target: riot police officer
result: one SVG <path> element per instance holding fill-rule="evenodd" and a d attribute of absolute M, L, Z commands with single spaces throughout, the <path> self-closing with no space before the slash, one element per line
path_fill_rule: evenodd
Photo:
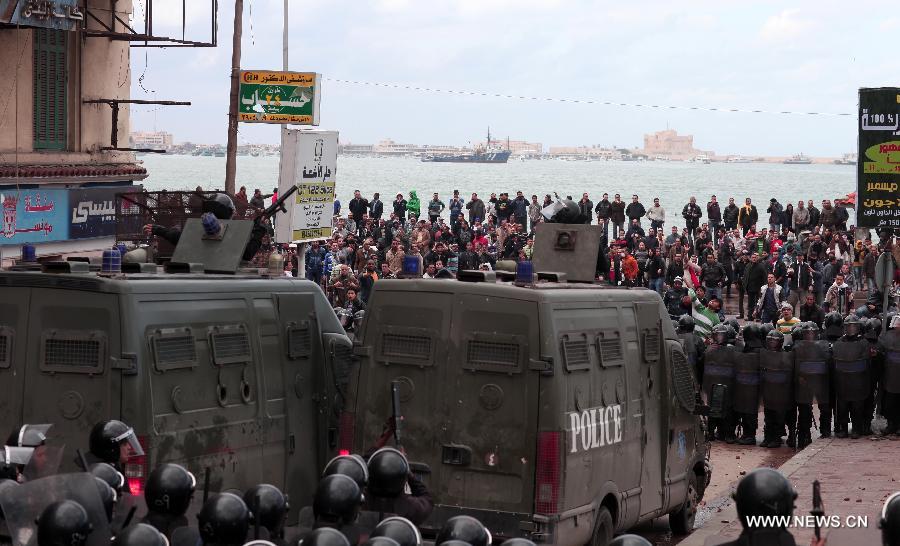
<path fill-rule="evenodd" d="M 89 473 L 102 480 L 109 485 L 119 496 L 124 492 L 126 483 L 125 477 L 111 465 L 107 463 L 94 463 L 89 466 Z"/>
<path fill-rule="evenodd" d="M 422 546 L 422 538 L 418 529 L 412 522 L 405 518 L 399 517 L 390 517 L 381 521 L 375 528 L 370 536 L 373 537 L 387 537 L 393 539 L 401 546 Z"/>
<path fill-rule="evenodd" d="M 761 383 L 760 387 L 764 410 L 764 441 L 759 445 L 763 447 L 776 448 L 782 445 L 782 437 L 786 423 L 788 428 L 788 446 L 795 447 L 795 431 L 792 417 L 794 404 L 793 397 L 793 355 L 783 349 L 784 339 L 784 334 L 777 330 L 773 329 L 766 335 L 765 346 L 760 353 L 761 369 Z"/>
<path fill-rule="evenodd" d="M 117 494 L 109 484 L 100 477 L 94 476 L 94 480 L 96 484 L 101 502 L 108 522 L 112 522 L 113 516 L 118 498 Z"/>
<path fill-rule="evenodd" d="M 492 542 L 492 537 L 489 531 L 480 521 L 470 516 L 461 515 L 450 518 L 444 523 L 435 540 L 435 544 L 438 545 L 451 541 L 461 541 L 469 544 L 472 546 L 489 546 Z"/>
<path fill-rule="evenodd" d="M 744 348 L 742 352 L 735 355 L 735 379 L 733 401 L 733 407 L 736 423 L 742 427 L 742 434 L 737 443 L 744 445 L 754 445 L 758 423 L 759 393 L 759 363 L 760 359 L 759 352 L 762 347 L 763 332 L 759 324 L 750 322 L 743 328 Z"/>
<path fill-rule="evenodd" d="M 848 411 L 852 425 L 852 432 L 850 436 L 855 439 L 864 434 L 865 408 L 865 400 L 870 394 L 871 383 L 870 374 L 870 347 L 862 335 L 863 322 L 853 313 L 843 319 L 844 335 L 832 345 L 834 363 L 836 410 L 835 437 L 846 438 L 850 429 L 847 420 Z"/>
<path fill-rule="evenodd" d="M 182 466 L 177 464 L 168 463 L 157 466 L 149 475 L 146 482 L 144 495 L 148 512 L 142 522 L 151 525 L 170 539 L 176 529 L 188 526 L 188 521 L 185 515 L 191 503 L 196 487 L 196 480 L 193 474 Z"/>
<path fill-rule="evenodd" d="M 428 517 L 433 509 L 433 500 L 426 486 L 410 472 L 410 467 L 405 455 L 397 449 L 385 447 L 374 452 L 368 461 L 369 483 L 366 505 L 368 510 L 394 514 L 408 519 L 417 525 L 421 525 Z M 408 486 L 409 493 L 404 492 Z"/>
<path fill-rule="evenodd" d="M 840 313 L 833 311 L 826 315 L 823 323 L 825 340 L 831 342 L 837 341 L 843 334 L 843 318 Z"/>
<path fill-rule="evenodd" d="M 882 330 L 882 320 L 878 316 L 865 319 L 861 319 L 864 323 L 864 337 L 869 345 L 870 351 L 870 383 L 868 392 L 869 394 L 864 402 L 864 414 L 866 417 L 863 426 L 866 435 L 870 435 L 872 423 L 870 418 L 873 414 L 875 409 L 875 393 L 878 381 L 881 376 L 884 362 L 883 356 L 878 349 L 878 340 Z"/>
<path fill-rule="evenodd" d="M 144 523 L 138 523 L 138 524 L 130 526 L 117 535 L 114 542 L 115 546 L 168 546 L 169 543 L 162 533 L 152 526 Z"/>
<path fill-rule="evenodd" d="M 368 484 L 369 475 L 366 463 L 361 456 L 354 454 L 348 455 L 339 455 L 327 463 L 323 472 L 323 477 L 336 474 L 342 474 L 348 476 L 355 481 L 361 490 L 365 490 Z"/>
<path fill-rule="evenodd" d="M 229 493 L 221 493 L 212 496 L 206 501 L 197 517 L 199 525 L 199 533 L 204 546 L 242 546 L 249 528 L 250 512 L 243 500 L 235 494 Z"/>
<path fill-rule="evenodd" d="M 37 522 L 37 546 L 84 546 L 89 535 L 93 529 L 87 512 L 83 506 L 77 502 L 70 500 L 63 500 L 47 506 L 42 512 Z"/>
<path fill-rule="evenodd" d="M 811 430 L 813 414 L 812 406 L 815 402 L 819 410 L 819 426 L 821 437 L 826 438 L 831 436 L 830 373 L 832 366 L 830 345 L 825 341 L 819 339 L 819 329 L 815 322 L 805 322 L 798 327 L 797 338 L 794 343 L 792 353 L 794 361 L 794 389 L 798 415 L 797 426 L 797 438 L 798 448 L 802 449 L 811 443 Z"/>
<path fill-rule="evenodd" d="M 900 492 L 897 492 L 888 497 L 884 504 L 879 522 L 879 526 L 881 530 L 883 546 L 900 546 Z"/>
<path fill-rule="evenodd" d="M 883 413 L 888 422 L 887 433 L 900 434 L 900 313 L 892 317 L 888 330 L 880 335 L 878 343 L 879 353 L 882 357 L 882 371 L 880 381 L 880 385 L 882 392 L 882 399 Z"/>
<path fill-rule="evenodd" d="M 320 480 L 316 490 L 313 503 L 314 528 L 331 527 L 341 532 L 353 546 L 358 544 L 360 533 L 354 524 L 364 499 L 362 492 L 355 481 L 346 475 L 334 474 Z"/>
<path fill-rule="evenodd" d="M 777 470 L 770 468 L 757 468 L 741 479 L 733 496 L 739 518 L 743 528 L 741 535 L 734 541 L 726 543 L 722 546 L 795 546 L 795 540 L 785 527 L 777 526 L 762 526 L 761 521 L 752 527 L 750 517 L 782 516 L 789 517 L 793 515 L 794 504 L 797 494 L 787 478 Z"/>
<path fill-rule="evenodd" d="M 338 530 L 327 527 L 322 527 L 314 530 L 300 542 L 300 546 L 351 546 L 346 536 Z"/>
<path fill-rule="evenodd" d="M 633 534 L 626 534 L 615 538 L 610 542 L 609 546 L 652 546 L 651 542 L 644 538 Z"/>
<path fill-rule="evenodd" d="M 284 523 L 290 507 L 286 496 L 275 486 L 268 484 L 259 484 L 247 490 L 244 495 L 244 500 L 251 511 L 254 525 L 265 530 L 268 537 L 264 539 L 279 544 L 284 537 Z"/>
<path fill-rule="evenodd" d="M 680 316 L 677 322 L 677 333 L 688 361 L 697 378 L 703 377 L 703 358 L 705 350 L 705 345 L 703 339 L 695 333 L 695 321 L 691 315 L 685 314 Z"/>
<path fill-rule="evenodd" d="M 121 472 L 125 462 L 129 457 L 145 455 L 143 449 L 133 429 L 121 421 L 115 420 L 109 420 L 96 423 L 91 431 L 89 441 L 89 454 L 85 457 L 95 459 L 91 462 L 104 462 L 110 464 L 117 470 Z"/>
<path fill-rule="evenodd" d="M 734 425 L 730 397 L 734 387 L 735 361 L 736 350 L 733 346 L 731 326 L 724 324 L 718 324 L 713 329 L 711 335 L 711 344 L 706 351 L 701 387 L 701 391 L 706 403 L 709 405 L 713 386 L 717 384 L 726 385 L 726 399 L 723 406 L 723 418 L 710 418 L 708 434 L 710 440 L 718 439 L 731 443 L 735 442 Z"/>

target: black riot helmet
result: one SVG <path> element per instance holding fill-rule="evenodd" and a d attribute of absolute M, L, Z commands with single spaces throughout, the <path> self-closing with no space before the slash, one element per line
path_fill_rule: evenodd
<path fill-rule="evenodd" d="M 843 317 L 837 311 L 833 311 L 826 314 L 823 324 L 826 338 L 830 341 L 838 339 L 843 334 Z"/>
<path fill-rule="evenodd" d="M 564 199 L 559 202 L 562 206 L 553 214 L 551 218 L 547 219 L 547 222 L 568 224 L 583 223 L 584 220 L 579 207 L 575 202 L 569 199 Z"/>
<path fill-rule="evenodd" d="M 718 345 L 722 346 L 726 345 L 729 341 L 729 326 L 725 324 L 717 324 L 712 330 L 711 334 L 713 342 Z"/>
<path fill-rule="evenodd" d="M 370 536 L 373 537 L 387 537 L 393 539 L 401 546 L 421 546 L 422 542 L 422 537 L 417 527 L 409 520 L 405 518 L 396 516 L 384 519 L 374 529 Z"/>
<path fill-rule="evenodd" d="M 258 522 L 259 526 L 265 528 L 273 538 L 282 535 L 285 519 L 289 509 L 288 498 L 276 487 L 269 484 L 259 484 L 247 490 L 244 495 L 244 501 L 253 513 L 254 523 Z"/>
<path fill-rule="evenodd" d="M 83 546 L 92 530 L 92 526 L 87 512 L 81 504 L 71 500 L 63 500 L 47 506 L 43 511 L 37 521 L 37 546 Z"/>
<path fill-rule="evenodd" d="M 872 342 L 876 341 L 881 333 L 883 324 L 881 319 L 877 317 L 872 317 L 867 320 L 865 324 L 865 338 Z"/>
<path fill-rule="evenodd" d="M 217 193 L 209 199 L 204 200 L 202 207 L 202 213 L 211 213 L 217 218 L 221 220 L 231 220 L 235 212 L 235 208 L 233 200 L 227 195 L 223 193 Z"/>
<path fill-rule="evenodd" d="M 402 494 L 410 471 L 409 464 L 405 455 L 396 449 L 386 447 L 378 450 L 371 456 L 368 463 L 369 479 L 369 491 L 372 495 L 382 497 L 396 497 Z"/>
<path fill-rule="evenodd" d="M 144 456 L 143 450 L 132 428 L 118 420 L 99 421 L 91 430 L 89 444 L 90 453 L 104 462 L 115 465 L 121 463 L 121 445 L 126 442 L 134 456 Z"/>
<path fill-rule="evenodd" d="M 492 544 L 492 536 L 485 526 L 478 520 L 470 516 L 461 515 L 453 517 L 447 520 L 439 532 L 435 540 L 435 544 L 439 545 L 448 541 L 456 540 L 465 542 L 473 546 L 488 546 Z"/>
<path fill-rule="evenodd" d="M 124 491 L 126 484 L 125 476 L 108 463 L 95 463 L 90 465 L 89 469 L 89 473 L 102 480 L 114 490 L 118 495 Z"/>
<path fill-rule="evenodd" d="M 20 447 L 31 447 L 35 448 L 45 444 L 48 436 L 48 431 L 54 425 L 50 424 L 25 424 L 14 429 L 7 440 L 6 445 Z"/>
<path fill-rule="evenodd" d="M 369 475 L 367 465 L 360 455 L 352 454 L 350 455 L 340 455 L 332 459 L 326 466 L 323 472 L 323 476 L 338 474 L 346 475 L 355 481 L 362 491 L 368 485 Z"/>
<path fill-rule="evenodd" d="M 150 525 L 142 523 L 130 526 L 115 536 L 114 542 L 115 546 L 170 546 L 167 538 L 155 528 Z"/>
<path fill-rule="evenodd" d="M 145 485 L 145 499 L 148 511 L 163 514 L 178 516 L 183 515 L 187 510 L 191 502 L 196 486 L 196 479 L 193 474 L 182 466 L 177 464 L 168 463 L 157 466 L 149 475 Z"/>
<path fill-rule="evenodd" d="M 361 490 L 353 479 L 345 475 L 335 474 L 324 478 L 318 483 L 313 503 L 313 512 L 317 522 L 322 521 L 339 524 L 350 524 L 356 519 L 360 506 L 364 500 Z"/>
<path fill-rule="evenodd" d="M 773 329 L 767 333 L 765 340 L 765 344 L 767 349 L 771 351 L 781 351 L 783 347 L 785 337 L 783 333 L 778 330 Z"/>
<path fill-rule="evenodd" d="M 400 546 L 397 541 L 389 537 L 382 536 L 378 537 L 371 537 L 363 543 L 363 546 Z"/>
<path fill-rule="evenodd" d="M 809 321 L 804 323 L 803 322 L 803 327 L 800 333 L 803 340 L 810 341 L 817 341 L 819 338 L 819 328 L 817 324 L 813 321 Z"/>
<path fill-rule="evenodd" d="M 855 313 L 851 313 L 843 319 L 843 332 L 846 337 L 850 339 L 857 339 L 862 335 L 865 324 Z"/>
<path fill-rule="evenodd" d="M 518 538 L 511 538 L 504 541 L 500 546 L 535 546 L 535 543 L 533 541 L 523 538 L 516 537 Z"/>
<path fill-rule="evenodd" d="M 897 492 L 888 497 L 883 506 L 879 524 L 881 530 L 883 546 L 896 546 L 900 545 L 900 492 Z"/>
<path fill-rule="evenodd" d="M 739 331 L 740 333 L 741 327 L 739 321 L 734 317 L 733 317 L 726 319 L 725 323 L 733 328 L 735 332 L 735 336 Z"/>
<path fill-rule="evenodd" d="M 637 535 L 631 534 L 627 534 L 614 538 L 609 544 L 609 546 L 652 546 L 652 544 L 646 539 Z"/>
<path fill-rule="evenodd" d="M 94 479 L 97 486 L 98 492 L 107 517 L 107 521 L 111 522 L 118 496 L 115 490 L 101 478 L 95 476 Z"/>
<path fill-rule="evenodd" d="M 741 479 L 733 496 L 735 500 L 738 515 L 744 528 L 748 527 L 750 516 L 792 516 L 794 507 L 794 501 L 797 497 L 797 493 L 784 475 L 775 469 L 763 467 L 755 469 Z"/>
<path fill-rule="evenodd" d="M 751 349 L 757 349 L 762 347 L 762 340 L 764 336 L 763 332 L 760 327 L 760 325 L 754 322 L 750 322 L 745 325 L 743 329 L 743 337 L 745 346 Z"/>
<path fill-rule="evenodd" d="M 678 318 L 677 325 L 677 333 L 690 333 L 694 331 L 695 326 L 695 322 L 692 316 L 687 314 L 683 314 Z"/>
<path fill-rule="evenodd" d="M 251 515 L 244 501 L 236 495 L 231 493 L 221 493 L 213 496 L 208 499 L 197 516 L 201 538 L 205 546 L 242 546 L 247 534 Z"/>
<path fill-rule="evenodd" d="M 757 324 L 760 332 L 759 337 L 761 343 L 763 342 L 767 334 L 775 328 L 771 322 L 762 322 Z"/>
<path fill-rule="evenodd" d="M 349 541 L 345 535 L 336 529 L 328 527 L 321 527 L 314 530 L 300 542 L 300 546 L 351 546 Z"/>

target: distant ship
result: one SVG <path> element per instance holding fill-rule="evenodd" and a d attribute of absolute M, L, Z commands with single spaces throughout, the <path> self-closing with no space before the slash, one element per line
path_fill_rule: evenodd
<path fill-rule="evenodd" d="M 485 147 L 478 147 L 471 152 L 459 154 L 453 154 L 429 155 L 421 158 L 421 162 L 439 162 L 462 163 L 507 163 L 511 154 L 508 144 L 506 150 L 499 148 L 493 147 L 489 128 L 488 127 L 487 142 Z"/>
<path fill-rule="evenodd" d="M 844 154 L 841 159 L 835 159 L 833 164 L 842 165 L 857 165 L 857 154 L 851 153 L 847 154 Z"/>
<path fill-rule="evenodd" d="M 784 164 L 811 164 L 812 160 L 805 156 L 801 153 L 802 154 L 795 155 L 790 158 L 783 161 Z"/>

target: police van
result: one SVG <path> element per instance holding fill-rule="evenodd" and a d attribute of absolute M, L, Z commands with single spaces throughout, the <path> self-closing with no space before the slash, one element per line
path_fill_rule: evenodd
<path fill-rule="evenodd" d="M 606 544 L 615 533 L 668 513 L 673 531 L 688 533 L 710 475 L 705 439 L 696 405 L 694 377 L 660 297 L 654 291 L 565 282 L 564 275 L 528 275 L 524 282 L 503 281 L 492 272 L 460 272 L 458 280 L 384 280 L 376 282 L 354 350 L 361 367 L 342 421 L 348 434 L 341 447 L 358 452 L 366 451 L 382 433 L 393 411 L 392 383 L 399 389 L 401 440 L 413 466 L 429 487 L 436 507 L 424 530 L 434 532 L 451 516 L 467 514 L 482 520 L 496 537 L 526 537 L 539 543 L 566 545 Z M 559 244 L 572 246 L 579 235 L 575 227 Z"/>
<path fill-rule="evenodd" d="M 0 271 L 0 430 L 10 431 L 22 423 L 53 423 L 51 443 L 67 446 L 62 470 L 75 470 L 75 448 L 87 452 L 90 429 L 96 422 L 114 417 L 132 425 L 147 455 L 129 460 L 124 469 L 131 491 L 140 495 L 148 472 L 160 462 L 183 463 L 202 480 L 209 468 L 209 490 L 245 489 L 259 483 L 279 484 L 294 502 L 290 521 L 295 521 L 298 508 L 311 502 L 320 469 L 333 454 L 340 438 L 339 423 L 347 383 L 352 371 L 351 345 L 320 288 L 309 281 L 290 278 L 237 275 L 153 273 L 155 266 L 141 264 L 142 274 L 96 273 L 85 262 L 50 263 L 41 271 Z"/>

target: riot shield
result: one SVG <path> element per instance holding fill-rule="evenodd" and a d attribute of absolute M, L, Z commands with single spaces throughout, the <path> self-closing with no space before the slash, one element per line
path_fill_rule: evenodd
<path fill-rule="evenodd" d="M 35 448 L 32 456 L 25 467 L 22 473 L 26 481 L 31 481 L 51 476 L 57 473 L 62 461 L 65 450 L 65 446 L 58 446 L 42 445 Z"/>
<path fill-rule="evenodd" d="M 65 500 L 71 500 L 77 502 L 86 510 L 93 529 L 87 538 L 85 546 L 109 546 L 111 535 L 106 515 L 93 475 L 86 473 L 75 474 L 61 474 L 38 479 L 23 484 L 15 488 L 4 489 L 0 496 L 0 501 L 13 546 L 35 546 L 37 542 L 37 521 L 44 509 L 52 503 Z"/>
<path fill-rule="evenodd" d="M 202 546 L 202 541 L 198 530 L 194 527 L 180 527 L 173 530 L 170 542 L 170 546 Z"/>

